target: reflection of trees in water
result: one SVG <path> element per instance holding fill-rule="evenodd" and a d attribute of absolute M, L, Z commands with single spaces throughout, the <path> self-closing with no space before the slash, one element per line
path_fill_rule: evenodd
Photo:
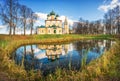
<path fill-rule="evenodd" d="M 24 65 L 26 70 L 29 70 L 34 68 L 34 56 L 33 47 L 34 46 L 30 45 L 30 51 L 28 53 L 26 50 L 26 46 L 24 46 L 24 56 L 23 61 L 24 59 Z"/>
<path fill-rule="evenodd" d="M 16 64 L 20 65 L 20 66 L 25 68 L 27 70 L 33 69 L 34 67 L 34 54 L 33 47 L 34 46 L 30 45 L 30 49 L 28 52 L 26 46 L 24 46 L 20 48 L 15 52 L 13 54 L 13 59 L 15 60 Z"/>
<path fill-rule="evenodd" d="M 89 50 L 87 49 L 93 50 L 93 47 L 97 47 L 98 45 L 97 46 L 97 41 L 95 40 L 83 40 L 76 42 L 74 45 L 76 50 L 79 51 L 80 54 L 83 54 L 82 50 L 83 52 L 83 48 L 85 50 Z"/>
<path fill-rule="evenodd" d="M 74 44 L 75 49 L 80 53 L 78 54 L 84 54 L 83 50 L 84 52 L 84 50 L 88 51 L 88 50 L 92 52 L 100 53 L 100 45 L 104 45 L 105 43 L 104 49 L 105 47 L 107 51 L 111 46 L 111 40 L 106 40 L 106 42 L 103 40 L 82 40 L 80 41 L 79 41 L 75 43 Z"/>
<path fill-rule="evenodd" d="M 101 40 L 82 40 L 74 43 L 75 50 L 77 50 L 78 51 L 80 56 L 82 57 L 81 60 L 81 69 L 82 67 L 83 69 L 86 64 L 87 63 L 91 60 L 90 57 L 88 58 L 87 54 L 88 56 L 89 52 L 96 54 L 102 54 L 106 48 L 107 51 L 111 46 L 111 40 L 105 40 L 107 41 Z"/>
<path fill-rule="evenodd" d="M 15 63 L 21 66 L 22 64 L 22 60 L 24 52 L 24 49 L 22 48 L 18 49 L 16 49 L 18 50 L 14 52 L 11 57 L 12 57 L 13 60 L 15 60 Z"/>

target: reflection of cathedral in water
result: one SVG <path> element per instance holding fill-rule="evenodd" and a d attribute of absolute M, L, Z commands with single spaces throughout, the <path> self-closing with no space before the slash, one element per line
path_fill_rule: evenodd
<path fill-rule="evenodd" d="M 43 50 L 47 50 L 45 51 L 45 55 L 49 58 L 48 59 L 54 60 L 59 58 L 61 54 L 62 55 L 63 55 L 68 53 L 69 45 L 70 44 L 66 44 L 64 45 L 38 45 L 38 48 Z M 42 56 L 38 56 L 37 58 L 41 57 Z"/>

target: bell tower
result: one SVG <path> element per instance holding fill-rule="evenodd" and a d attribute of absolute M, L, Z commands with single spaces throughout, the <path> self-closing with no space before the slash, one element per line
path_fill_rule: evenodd
<path fill-rule="evenodd" d="M 65 34 L 69 34 L 69 28 L 67 18 L 65 16 L 64 27 L 64 32 Z"/>

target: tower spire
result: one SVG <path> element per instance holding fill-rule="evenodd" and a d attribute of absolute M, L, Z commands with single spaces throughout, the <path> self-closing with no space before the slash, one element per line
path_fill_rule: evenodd
<path fill-rule="evenodd" d="M 64 26 L 64 30 L 65 28 L 64 32 L 65 34 L 69 34 L 69 28 L 68 24 L 67 17 L 65 17 Z"/>
<path fill-rule="evenodd" d="M 65 17 L 65 19 L 64 24 L 67 25 L 68 24 L 67 17 Z"/>

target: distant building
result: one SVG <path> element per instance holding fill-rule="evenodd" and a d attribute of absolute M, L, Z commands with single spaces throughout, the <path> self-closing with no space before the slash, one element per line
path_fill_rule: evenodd
<path fill-rule="evenodd" d="M 45 26 L 42 26 L 38 27 L 38 34 L 69 34 L 69 25 L 66 17 L 63 24 L 62 22 L 63 21 L 59 19 L 59 15 L 57 13 L 56 15 L 54 11 L 51 11 L 53 12 L 49 12 L 51 13 L 47 15 L 47 20 L 45 20 Z"/>

